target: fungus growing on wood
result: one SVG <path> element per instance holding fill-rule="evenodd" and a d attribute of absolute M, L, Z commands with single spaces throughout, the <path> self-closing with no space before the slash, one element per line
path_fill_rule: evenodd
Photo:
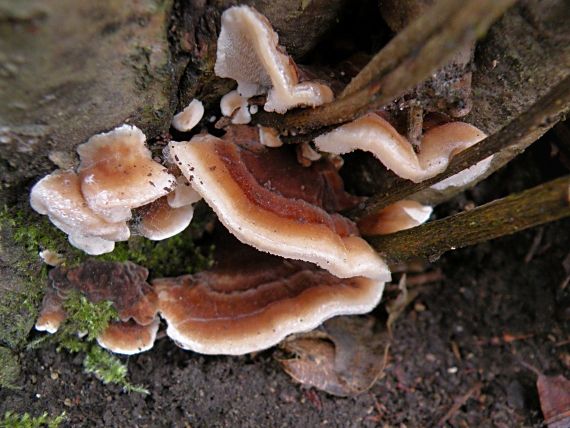
<path fill-rule="evenodd" d="M 93 303 L 111 301 L 117 311 L 120 320 L 109 325 L 97 339 L 105 347 L 114 352 L 130 354 L 148 349 L 152 346 L 158 325 L 157 311 L 158 307 L 157 295 L 147 282 L 148 270 L 131 262 L 120 263 L 89 260 L 72 269 L 58 267 L 49 272 L 49 286 L 45 293 L 38 319 L 35 326 L 37 330 L 55 333 L 67 317 L 64 307 L 64 302 L 71 292 L 78 291 Z M 128 338 L 129 332 L 134 332 L 129 343 Z"/>
<path fill-rule="evenodd" d="M 184 206 L 191 205 L 197 202 L 203 198 L 192 188 L 192 187 L 188 180 L 182 175 L 177 178 L 177 182 L 176 187 L 173 192 L 169 193 L 167 196 L 168 205 L 173 208 L 179 208 Z"/>
<path fill-rule="evenodd" d="M 239 94 L 247 98 L 267 92 L 267 100 L 264 107 L 266 111 L 284 112 L 291 108 L 299 106 L 317 106 L 332 101 L 333 93 L 327 85 L 316 82 L 300 82 L 295 63 L 278 44 L 278 36 L 267 19 L 253 8 L 246 6 L 236 6 L 228 9 L 222 14 L 221 31 L 218 39 L 217 56 L 214 72 L 221 77 L 231 78 L 237 81 Z"/>
<path fill-rule="evenodd" d="M 358 149 L 369 151 L 389 169 L 399 176 L 414 182 L 419 182 L 437 175 L 445 170 L 452 156 L 486 138 L 485 134 L 474 126 L 461 122 L 454 122 L 434 127 L 426 132 L 422 137 L 420 154 L 416 154 L 411 144 L 388 122 L 377 114 L 369 113 L 364 116 L 316 138 L 315 143 L 319 150 L 337 154 L 348 153 Z M 451 176 L 451 183 L 464 181 L 465 176 Z M 480 169 L 486 169 L 485 165 L 481 165 Z M 491 159 L 485 159 L 487 165 Z"/>
<path fill-rule="evenodd" d="M 201 101 L 197 99 L 193 99 L 187 107 L 173 117 L 172 122 L 172 126 L 179 131 L 183 132 L 187 132 L 194 128 L 198 124 L 202 118 L 204 114 L 204 107 Z"/>
<path fill-rule="evenodd" d="M 167 335 L 183 348 L 206 354 L 225 354 L 236 355 L 263 350 L 274 345 L 290 334 L 313 329 L 330 317 L 345 314 L 360 314 L 372 310 L 380 300 L 384 286 L 384 281 L 360 277 L 347 279 L 340 279 L 308 263 L 287 260 L 261 253 L 243 245 L 235 246 L 229 245 L 216 268 L 191 275 L 153 280 L 153 286 L 158 296 L 160 314 L 168 322 Z"/>
<path fill-rule="evenodd" d="M 114 241 L 123 241 L 129 238 L 130 232 L 125 222 L 109 222 L 94 212 L 87 206 L 80 188 L 81 184 L 79 176 L 71 171 L 62 171 L 58 170 L 40 180 L 32 189 L 30 197 L 31 207 L 40 214 L 48 215 L 50 220 L 54 225 L 67 234 L 71 244 L 89 254 L 96 255 L 112 251 L 114 247 Z"/>
<path fill-rule="evenodd" d="M 175 177 L 168 173 L 162 165 L 152 160 L 151 152 L 145 145 L 146 137 L 140 129 L 129 125 L 124 125 L 109 132 L 96 135 L 77 148 L 81 161 L 78 171 L 81 181 L 81 191 L 90 208 L 105 219 L 112 222 L 124 221 L 131 218 L 131 209 L 147 204 L 169 193 L 175 185 Z"/>
<path fill-rule="evenodd" d="M 111 322 L 101 335 L 97 337 L 97 343 L 102 347 L 116 353 L 127 355 L 131 355 L 146 351 L 153 347 L 160 324 L 158 316 L 149 325 L 141 325 L 131 320 L 124 322 Z"/>
<path fill-rule="evenodd" d="M 259 140 L 261 144 L 267 147 L 281 147 L 283 144 L 276 129 L 259 125 L 258 127 L 259 131 Z"/>
<path fill-rule="evenodd" d="M 251 120 L 251 116 L 248 107 L 247 98 L 240 95 L 237 90 L 233 90 L 223 96 L 220 102 L 220 109 L 223 115 L 231 118 L 231 123 L 236 124 L 248 124 Z"/>
<path fill-rule="evenodd" d="M 167 197 L 163 197 L 139 209 L 141 218 L 137 225 L 137 229 L 140 234 L 145 237 L 152 240 L 163 240 L 178 234 L 188 227 L 192 219 L 194 211 L 192 204 L 188 204 L 173 208 L 168 202 Z"/>
<path fill-rule="evenodd" d="M 390 274 L 386 264 L 370 246 L 359 236 L 356 224 L 337 213 L 354 206 L 360 200 L 344 192 L 342 181 L 333 165 L 324 158 L 307 168 L 298 165 L 294 151 L 291 147 L 267 148 L 259 143 L 259 135 L 256 128 L 234 127 L 221 139 L 205 134 L 196 136 L 189 142 L 170 144 L 170 155 L 195 189 L 214 210 L 220 220 L 238 239 L 262 251 L 288 258 L 312 262 L 342 278 L 361 276 L 389 281 Z"/>
<path fill-rule="evenodd" d="M 415 227 L 426 222 L 429 218 L 433 210 L 431 206 L 425 206 L 413 200 L 402 200 L 386 207 L 377 213 L 369 215 L 361 219 L 358 223 L 358 228 L 362 235 L 384 235 Z"/>

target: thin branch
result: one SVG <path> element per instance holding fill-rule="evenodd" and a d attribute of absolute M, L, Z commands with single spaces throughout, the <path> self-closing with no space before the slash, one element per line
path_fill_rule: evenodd
<path fill-rule="evenodd" d="M 447 64 L 458 50 L 484 34 L 493 22 L 503 14 L 517 0 L 440 0 L 422 16 L 399 33 L 379 52 L 346 89 L 344 94 L 334 102 L 312 109 L 295 110 L 284 115 L 261 112 L 256 115 L 257 123 L 276 128 L 283 134 L 297 135 L 339 124 L 352 120 L 369 111 L 378 109 L 390 103 L 429 77 L 431 73 Z"/>
<path fill-rule="evenodd" d="M 417 183 L 402 179 L 395 180 L 390 188 L 369 198 L 357 208 L 347 213 L 352 219 L 376 212 L 390 204 L 403 199 L 451 176 L 469 167 L 490 156 L 508 148 L 521 152 L 557 123 L 563 115 L 570 111 L 570 76 L 564 79 L 528 110 L 516 118 L 498 132 L 454 156 L 446 170 L 433 178 Z"/>
<path fill-rule="evenodd" d="M 401 262 L 413 257 L 422 257 L 434 260 L 447 251 L 467 246 L 517 232 L 522 230 L 570 216 L 570 176 L 565 176 L 517 194 L 503 198 L 462 213 L 389 235 L 369 237 L 368 240 L 374 248 L 390 262 Z"/>

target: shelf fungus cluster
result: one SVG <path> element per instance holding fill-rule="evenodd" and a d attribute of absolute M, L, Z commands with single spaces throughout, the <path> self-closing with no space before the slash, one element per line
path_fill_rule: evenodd
<path fill-rule="evenodd" d="M 44 297 L 40 314 L 35 326 L 37 330 L 53 333 L 57 332 L 68 316 L 65 309 L 65 301 L 71 292 L 79 292 L 93 303 L 111 301 L 118 314 L 118 320 L 112 321 L 96 339 L 101 346 L 114 352 L 130 355 L 148 350 L 153 346 L 159 326 L 157 294 L 147 282 L 148 270 L 131 262 L 121 263 L 93 261 L 88 261 L 76 268 L 70 269 L 58 267 L 50 271 L 48 288 Z"/>
<path fill-rule="evenodd" d="M 399 176 L 418 182 L 443 172 L 452 156 L 484 138 L 484 134 L 472 125 L 456 122 L 434 127 L 425 132 L 419 153 L 389 122 L 376 114 L 369 114 L 314 139 L 316 150 L 308 143 L 296 146 L 283 144 L 278 132 L 272 128 L 248 125 L 262 99 L 265 110 L 280 113 L 295 107 L 314 107 L 333 100 L 333 93 L 325 83 L 301 80 L 298 67 L 278 44 L 278 37 L 266 18 L 247 5 L 228 9 L 223 13 L 215 69 L 217 75 L 237 80 L 237 89 L 222 97 L 221 112 L 230 119 L 221 137 L 209 134 L 203 129 L 185 141 L 168 143 L 160 164 L 146 147 L 144 134 L 135 127 L 124 125 L 108 133 L 95 136 L 77 149 L 82 162 L 77 171 L 58 171 L 42 179 L 32 188 L 31 205 L 69 235 L 70 243 L 93 255 L 112 250 L 115 241 L 128 239 L 131 229 L 150 239 L 164 239 L 182 231 L 191 221 L 194 203 L 203 198 L 231 235 L 217 243 L 218 254 L 213 268 L 196 274 L 156 279 L 146 284 L 146 270 L 132 265 L 109 267 L 105 283 L 83 275 L 86 266 L 71 270 L 59 267 L 50 272 L 51 284 L 36 328 L 53 332 L 65 318 L 62 302 L 71 281 L 91 300 L 111 299 L 120 314 L 120 321 L 113 323 L 98 339 L 103 346 L 123 354 L 148 349 L 156 334 L 159 314 L 167 323 L 166 333 L 181 347 L 205 354 L 242 354 L 271 347 L 290 334 L 310 330 L 332 316 L 366 313 L 380 301 L 384 285 L 391 277 L 387 264 L 361 235 L 392 233 L 421 224 L 431 216 L 431 209 L 412 201 L 401 201 L 358 223 L 340 214 L 357 206 L 364 199 L 347 193 L 338 171 L 343 162 L 339 155 L 358 149 L 372 152 L 383 164 Z M 184 133 L 199 124 L 205 110 L 197 99 L 173 119 L 173 127 Z M 484 164 L 475 171 L 458 173 L 447 185 L 454 185 L 487 168 Z M 137 275 L 139 287 L 135 293 L 121 282 L 132 283 L 131 275 Z M 147 317 L 140 319 L 133 308 L 144 302 Z M 126 289 L 131 297 L 127 305 L 119 294 Z M 136 344 L 125 345 L 127 336 L 132 334 Z M 266 95 L 250 105 L 250 96 Z"/>
<path fill-rule="evenodd" d="M 68 235 L 70 244 L 93 256 L 113 251 L 115 242 L 128 240 L 132 232 L 127 222 L 133 218 L 132 209 L 144 207 L 137 213 L 141 220 L 132 226 L 137 232 L 150 239 L 164 239 L 181 231 L 190 223 L 193 213 L 192 204 L 196 198 L 192 196 L 185 206 L 179 200 L 189 197 L 179 195 L 189 193 L 176 184 L 181 182 L 162 165 L 154 160 L 145 144 L 146 138 L 140 129 L 133 126 L 123 125 L 109 132 L 96 135 L 77 148 L 80 159 L 78 170 L 59 170 L 43 178 L 32 188 L 30 200 L 32 208 L 41 214 L 48 215 L 52 223 Z M 168 201 L 176 201 L 175 205 Z"/>

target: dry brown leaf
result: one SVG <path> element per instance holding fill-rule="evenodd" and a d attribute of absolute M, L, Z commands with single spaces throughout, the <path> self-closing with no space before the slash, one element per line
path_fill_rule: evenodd
<path fill-rule="evenodd" d="M 280 346 L 286 351 L 294 354 L 296 358 L 288 359 L 281 359 L 280 363 L 288 374 L 302 384 L 312 386 L 336 396 L 352 396 L 357 395 L 369 389 L 383 373 L 390 341 L 387 330 L 375 331 L 373 318 L 337 317 L 326 322 L 323 327 L 325 338 L 317 338 L 311 334 L 285 342 Z"/>

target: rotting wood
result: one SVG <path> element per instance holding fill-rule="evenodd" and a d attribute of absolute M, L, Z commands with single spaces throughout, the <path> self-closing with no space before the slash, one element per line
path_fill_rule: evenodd
<path fill-rule="evenodd" d="M 494 21 L 516 2 L 513 0 L 470 0 L 465 2 L 454 0 L 440 0 L 433 8 L 394 37 L 353 80 L 340 98 L 333 102 L 314 109 L 296 110 L 284 115 L 261 112 L 256 116 L 257 123 L 278 129 L 281 133 L 293 135 L 304 134 L 319 129 L 353 120 L 367 111 L 376 110 L 386 105 L 427 78 L 435 70 L 445 65 L 459 49 L 483 35 Z"/>
<path fill-rule="evenodd" d="M 413 257 L 422 257 L 434 260 L 445 252 L 489 240 L 570 216 L 570 175 L 568 175 L 516 194 L 483 205 L 472 210 L 389 235 L 368 237 L 367 241 L 391 263 L 404 261 Z"/>
<path fill-rule="evenodd" d="M 570 77 L 566 77 L 547 94 L 524 113 L 520 115 L 499 131 L 453 157 L 448 167 L 444 172 L 430 179 L 417 183 L 402 179 L 398 179 L 385 191 L 372 196 L 355 209 L 348 213 L 349 217 L 356 218 L 373 213 L 392 203 L 405 198 L 449 177 L 508 147 L 516 145 L 516 150 L 520 153 L 556 124 L 570 109 Z"/>

